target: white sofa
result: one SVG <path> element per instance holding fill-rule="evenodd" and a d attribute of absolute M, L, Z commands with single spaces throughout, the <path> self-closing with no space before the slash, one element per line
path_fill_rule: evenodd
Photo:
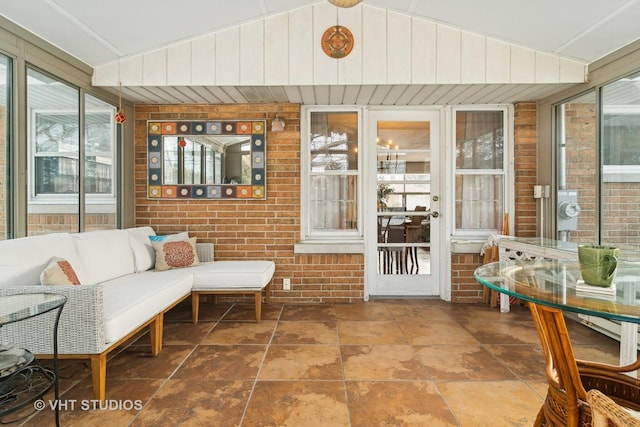
<path fill-rule="evenodd" d="M 201 294 L 230 293 L 256 293 L 256 320 L 259 321 L 262 292 L 269 296 L 269 287 L 276 265 L 271 261 L 213 261 L 213 245 L 209 243 L 197 243 L 197 251 L 201 264 L 196 266 L 158 271 L 154 270 L 155 252 L 148 237 L 156 233 L 150 226 L 120 230 L 107 230 L 73 234 L 60 233 L 0 241 L 0 295 L 49 292 L 65 295 L 68 299 L 61 314 L 58 332 L 59 358 L 90 359 L 93 379 L 94 398 L 104 400 L 106 396 L 106 360 L 110 352 L 148 326 L 150 330 L 151 352 L 155 356 L 162 350 L 163 314 L 193 293 L 195 302 Z M 28 349 L 41 357 L 51 357 L 53 353 L 52 331 L 56 313 L 50 313 L 0 327 L 0 342 L 9 342 Z M 40 274 L 54 257 L 65 259 L 70 263 L 81 285 L 40 285 Z M 197 322 L 197 302 L 194 303 L 193 321 Z"/>

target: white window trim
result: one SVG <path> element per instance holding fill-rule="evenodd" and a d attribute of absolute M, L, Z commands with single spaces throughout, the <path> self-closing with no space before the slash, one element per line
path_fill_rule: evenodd
<path fill-rule="evenodd" d="M 367 148 L 363 142 L 363 127 L 364 108 L 349 106 L 302 106 L 301 111 L 301 196 L 300 204 L 301 245 L 297 245 L 302 249 L 295 252 L 305 253 L 308 249 L 303 249 L 305 244 L 316 243 L 322 246 L 349 243 L 356 244 L 349 251 L 361 252 L 362 248 L 361 244 L 364 240 L 364 230 L 363 211 L 364 195 L 363 191 L 364 185 L 364 177 L 363 164 Z M 356 230 L 350 230 L 312 233 L 310 223 L 310 180 L 312 175 L 310 168 L 310 118 L 312 112 L 356 112 L 358 116 L 358 171 L 352 175 L 358 176 L 357 193 L 357 209 L 358 217 Z M 351 174 L 347 171 L 340 171 L 340 174 Z M 334 247 L 331 252 L 336 252 Z"/>
<path fill-rule="evenodd" d="M 465 239 L 472 240 L 484 240 L 491 235 L 503 231 L 492 229 L 479 229 L 473 230 L 456 228 L 455 220 L 456 214 L 455 196 L 456 160 L 456 115 L 458 111 L 503 111 L 504 129 L 503 141 L 504 147 L 503 155 L 504 167 L 502 174 L 504 178 L 504 199 L 505 213 L 509 214 L 508 222 L 509 230 L 514 230 L 515 192 L 514 143 L 514 106 L 509 104 L 488 105 L 461 105 L 450 107 L 449 116 L 450 167 L 449 180 L 451 184 L 448 194 L 450 202 L 449 209 L 451 216 L 451 229 L 452 237 L 457 240 Z M 497 175 L 494 170 L 482 169 L 484 170 L 468 169 L 464 173 Z"/>

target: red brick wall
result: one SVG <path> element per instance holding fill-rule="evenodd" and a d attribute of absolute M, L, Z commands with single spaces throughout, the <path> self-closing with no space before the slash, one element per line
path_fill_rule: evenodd
<path fill-rule="evenodd" d="M 536 237 L 536 203 L 532 193 L 533 186 L 536 182 L 536 163 L 537 127 L 536 122 L 537 108 L 535 103 L 516 103 L 515 108 L 514 135 L 515 202 L 515 212 L 509 215 L 513 215 L 515 232 L 512 230 L 510 234 L 521 237 Z M 474 269 L 482 263 L 482 257 L 477 254 L 452 254 L 451 263 L 451 301 L 458 303 L 482 302 L 483 286 L 479 284 L 473 276 Z"/>
<path fill-rule="evenodd" d="M 296 104 L 245 104 L 241 105 L 137 105 L 135 111 L 135 168 L 136 226 L 150 225 L 160 234 L 168 234 L 186 230 L 200 241 L 214 243 L 216 260 L 251 259 L 268 259 L 277 263 L 272 287 L 274 301 L 303 302 L 347 302 L 362 301 L 364 297 L 364 256 L 360 254 L 294 255 L 294 245 L 300 238 L 300 106 Z M 266 119 L 268 127 L 276 112 L 287 122 L 284 133 L 267 133 L 267 200 L 147 200 L 146 125 L 148 120 Z M 291 278 L 291 291 L 282 290 L 282 278 Z"/>
<path fill-rule="evenodd" d="M 516 103 L 515 107 L 514 130 L 514 158 L 515 180 L 515 196 L 514 229 L 510 234 L 520 237 L 535 237 L 537 233 L 537 224 L 536 201 L 533 197 L 533 188 L 537 181 L 537 108 L 535 103 Z"/>

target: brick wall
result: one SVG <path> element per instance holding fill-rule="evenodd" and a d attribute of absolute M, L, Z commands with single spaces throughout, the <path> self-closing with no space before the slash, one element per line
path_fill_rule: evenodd
<path fill-rule="evenodd" d="M 571 103 L 565 105 L 565 129 L 566 189 L 578 190 L 579 199 L 578 200 L 581 210 L 578 220 L 578 229 L 571 232 L 570 240 L 577 242 L 597 242 L 597 234 L 596 211 L 597 208 L 596 189 L 594 184 L 596 169 L 596 115 L 594 103 Z"/>
<path fill-rule="evenodd" d="M 599 209 L 595 184 L 595 178 L 597 169 L 596 156 L 596 112 L 594 103 L 565 103 L 566 166 L 567 188 L 578 191 L 578 203 L 581 209 L 578 219 L 578 229 L 570 233 L 570 240 L 579 243 L 598 243 L 597 213 Z M 603 243 L 612 243 L 623 246 L 636 247 L 640 244 L 640 219 L 638 215 L 638 209 L 640 197 L 640 182 L 606 182 L 606 176 L 602 186 L 602 219 L 601 238 Z"/>
<path fill-rule="evenodd" d="M 300 238 L 300 106 L 296 104 L 241 104 L 237 105 L 137 105 L 135 111 L 135 168 L 136 226 L 153 226 L 159 234 L 168 234 L 186 230 L 200 241 L 214 243 L 216 260 L 251 259 L 269 259 L 277 263 L 272 287 L 274 302 L 349 302 L 362 301 L 364 297 L 364 256 L 360 254 L 294 255 L 294 245 Z M 148 120 L 175 120 L 266 119 L 268 124 L 267 145 L 267 200 L 147 200 L 146 125 Z M 270 133 L 270 122 L 277 112 L 287 122 L 283 133 Z M 282 290 L 282 278 L 291 278 L 291 290 Z"/>
<path fill-rule="evenodd" d="M 536 199 L 533 198 L 533 188 L 537 181 L 537 108 L 535 103 L 516 103 L 515 107 L 514 130 L 514 158 L 515 180 L 515 200 L 514 229 L 510 234 L 521 237 L 535 237 L 537 233 Z"/>
<path fill-rule="evenodd" d="M 513 216 L 515 229 L 509 234 L 521 237 L 536 237 L 536 202 L 533 197 L 532 190 L 536 180 L 537 108 L 535 103 L 516 103 L 515 108 L 514 131 L 515 204 L 515 212 L 509 214 Z M 469 303 L 482 301 L 483 286 L 479 284 L 473 276 L 474 269 L 482 263 L 482 257 L 477 254 L 452 254 L 451 261 L 451 301 L 457 303 Z"/>

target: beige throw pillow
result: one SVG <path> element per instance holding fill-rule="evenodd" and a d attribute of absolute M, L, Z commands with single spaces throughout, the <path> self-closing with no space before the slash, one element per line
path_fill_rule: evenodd
<path fill-rule="evenodd" d="M 40 276 L 40 281 L 42 285 L 81 285 L 75 271 L 69 262 L 65 259 L 55 257 L 57 258 L 52 258 L 47 266 L 42 272 Z"/>
<path fill-rule="evenodd" d="M 155 270 L 160 271 L 176 268 L 180 268 L 199 265 L 200 263 L 196 250 L 196 242 L 197 238 L 195 237 L 186 240 L 161 242 L 151 241 L 156 253 Z"/>

